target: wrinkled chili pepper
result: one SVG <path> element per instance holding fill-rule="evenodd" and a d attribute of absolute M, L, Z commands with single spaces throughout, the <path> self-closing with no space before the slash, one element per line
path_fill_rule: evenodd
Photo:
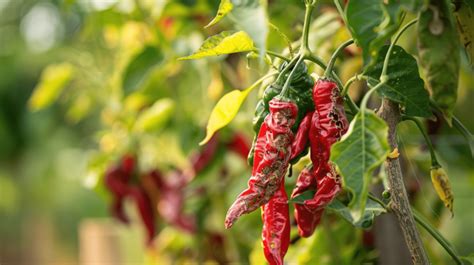
<path fill-rule="evenodd" d="M 270 265 L 283 265 L 283 259 L 288 249 L 290 240 L 290 224 L 288 198 L 284 186 L 284 181 L 282 181 L 278 190 L 268 202 L 262 206 L 262 218 L 263 222 L 262 237 L 263 248 L 265 256 Z"/>
<path fill-rule="evenodd" d="M 292 127 L 293 132 L 296 132 L 302 119 L 303 119 L 308 111 L 312 111 L 315 107 L 311 98 L 311 89 L 315 83 L 312 78 L 308 73 L 306 65 L 302 63 L 297 66 L 297 67 L 290 81 L 287 98 L 292 101 L 295 102 L 298 107 L 298 113 L 295 124 Z M 269 113 L 269 103 L 271 99 L 280 94 L 285 81 L 289 78 L 289 72 L 280 79 L 269 85 L 264 91 L 262 99 L 257 104 L 253 121 L 253 127 L 256 134 L 258 133 L 265 118 Z M 248 162 L 252 167 L 255 147 L 257 139 L 257 135 L 255 136 L 251 149 L 248 156 Z M 285 62 L 280 65 L 280 72 L 286 67 L 287 63 Z"/>
<path fill-rule="evenodd" d="M 297 156 L 304 148 L 308 139 L 310 143 L 311 157 L 313 165 L 311 172 L 307 170 L 303 170 L 297 180 L 297 185 L 292 194 L 292 199 L 307 190 L 316 189 L 313 199 L 304 201 L 304 205 L 295 205 L 295 214 L 299 232 L 302 237 L 306 237 L 311 235 L 319 222 L 325 206 L 331 202 L 341 189 L 340 177 L 335 171 L 333 166 L 329 161 L 331 146 L 348 130 L 348 121 L 346 117 L 343 105 L 343 101 L 336 83 L 328 79 L 318 79 L 313 89 L 313 99 L 315 106 L 315 111 L 306 115 L 295 137 L 298 140 L 293 143 L 293 152 L 292 156 Z M 306 122 L 308 118 L 311 116 L 311 122 Z M 305 137 L 306 133 L 309 137 Z"/>
<path fill-rule="evenodd" d="M 252 175 L 248 183 L 248 188 L 239 195 L 234 203 L 228 210 L 225 222 L 225 227 L 230 228 L 237 219 L 242 215 L 253 211 L 262 205 L 268 202 L 279 187 L 285 175 L 288 168 L 291 155 L 291 146 L 294 136 L 291 129 L 297 116 L 298 108 L 295 103 L 276 97 L 270 101 L 270 113 L 266 118 L 260 129 L 256 144 L 254 162 L 252 170 Z"/>

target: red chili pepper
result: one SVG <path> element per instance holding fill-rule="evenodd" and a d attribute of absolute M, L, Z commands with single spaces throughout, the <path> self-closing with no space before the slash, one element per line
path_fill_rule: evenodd
<path fill-rule="evenodd" d="M 295 204 L 295 209 L 294 213 L 297 224 L 299 235 L 303 237 L 307 237 L 311 236 L 314 231 L 320 220 L 317 215 L 306 206 L 302 204 Z M 297 180 L 296 185 L 292 193 L 291 198 L 294 198 L 298 196 L 307 191 L 316 189 L 316 178 L 313 174 L 314 172 L 312 166 L 309 166 L 302 170 Z"/>
<path fill-rule="evenodd" d="M 147 243 L 150 245 L 152 242 L 155 235 L 155 229 L 154 208 L 144 189 L 140 187 L 129 187 L 129 194 L 134 200 L 136 204 L 140 214 L 142 221 L 145 226 L 147 234 Z"/>
<path fill-rule="evenodd" d="M 230 228 L 237 219 L 242 215 L 253 211 L 264 204 L 268 202 L 273 195 L 278 189 L 287 171 L 291 154 L 291 146 L 294 136 L 291 130 L 297 116 L 298 109 L 296 104 L 290 101 L 284 101 L 278 98 L 273 98 L 269 103 L 270 114 L 266 118 L 260 129 L 257 139 L 253 166 L 252 175 L 248 183 L 248 188 L 239 195 L 228 211 L 225 222 L 225 227 Z"/>
<path fill-rule="evenodd" d="M 216 133 L 211 139 L 198 154 L 196 154 L 190 159 L 195 174 L 200 172 L 211 162 L 215 155 L 218 148 L 219 142 L 219 137 Z"/>
<path fill-rule="evenodd" d="M 263 221 L 262 238 L 263 247 L 265 256 L 270 265 L 283 265 L 283 259 L 288 249 L 290 240 L 290 224 L 288 198 L 284 186 L 284 181 L 281 181 L 280 187 L 269 201 L 269 202 L 262 206 L 262 219 Z"/>
<path fill-rule="evenodd" d="M 250 146 L 249 142 L 245 136 L 243 134 L 239 133 L 235 133 L 232 138 L 227 144 L 227 147 L 231 150 L 235 152 L 241 157 L 245 160 L 247 160 L 247 157 L 250 151 Z"/>
<path fill-rule="evenodd" d="M 306 237 L 311 235 L 318 224 L 324 208 L 338 193 L 341 189 L 339 177 L 329 161 L 331 146 L 348 130 L 348 124 L 343 105 L 343 100 L 340 94 L 336 83 L 327 79 L 320 79 L 315 84 L 313 91 L 313 99 L 315 106 L 315 111 L 307 115 L 305 119 L 310 115 L 312 116 L 310 124 L 305 123 L 301 125 L 297 133 L 297 138 L 300 142 L 296 142 L 293 146 L 294 151 L 292 156 L 297 156 L 301 151 L 309 139 L 311 151 L 311 159 L 313 164 L 313 168 L 312 172 L 303 171 L 299 176 L 297 185 L 292 195 L 293 198 L 305 191 L 315 187 L 316 191 L 313 199 L 304 201 L 304 205 L 295 205 L 295 215 L 297 220 L 299 232 L 301 236 Z M 310 136 L 307 138 L 303 137 L 306 133 Z"/>

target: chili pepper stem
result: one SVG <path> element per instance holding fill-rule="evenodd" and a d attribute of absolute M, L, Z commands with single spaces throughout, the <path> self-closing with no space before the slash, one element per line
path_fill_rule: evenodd
<path fill-rule="evenodd" d="M 423 127 L 419 119 L 410 116 L 402 115 L 402 120 L 406 120 L 414 122 L 421 133 L 429 149 L 431 158 L 431 167 L 433 168 L 437 168 L 441 167 L 437 159 L 435 151 L 433 146 L 431 140 Z"/>
<path fill-rule="evenodd" d="M 276 52 L 270 51 L 271 50 L 266 50 L 266 52 L 267 54 L 281 59 L 285 61 L 290 61 L 290 59 L 283 55 Z M 261 50 L 257 48 L 256 47 L 253 51 L 257 53 L 261 52 L 259 51 Z"/>
<path fill-rule="evenodd" d="M 324 73 L 325 78 L 326 77 L 329 77 L 333 71 L 332 72 L 335 62 L 339 55 L 345 48 L 354 43 L 354 41 L 353 39 L 349 39 L 341 44 L 335 51 L 332 55 Z"/>
<path fill-rule="evenodd" d="M 282 97 L 286 97 L 288 93 L 289 89 L 289 85 L 291 80 L 293 77 L 294 73 L 295 73 L 298 66 L 303 62 L 304 58 L 304 56 L 299 55 L 301 56 L 295 57 L 299 59 L 298 60 L 290 73 L 283 87 L 281 93 L 280 91 L 280 96 Z"/>

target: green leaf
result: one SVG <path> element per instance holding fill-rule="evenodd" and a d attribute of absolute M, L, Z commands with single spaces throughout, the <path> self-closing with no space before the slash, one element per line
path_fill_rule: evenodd
<path fill-rule="evenodd" d="M 362 47 L 363 58 L 366 65 L 371 63 L 371 59 L 376 56 L 379 49 L 399 27 L 399 23 L 400 5 L 390 0 L 388 4 L 384 4 L 384 1 L 376 0 L 358 0 L 356 1 L 351 1 L 347 4 L 346 15 L 349 29 L 358 46 Z"/>
<path fill-rule="evenodd" d="M 428 5 L 428 0 L 399 0 L 400 5 L 405 9 L 412 12 L 417 12 Z"/>
<path fill-rule="evenodd" d="M 473 265 L 474 263 L 474 253 L 471 253 L 471 254 L 467 256 L 461 257 L 461 259 L 464 263 L 466 265 Z"/>
<path fill-rule="evenodd" d="M 32 111 L 36 111 L 40 110 L 49 106 L 56 101 L 59 96 L 65 87 L 70 81 L 72 78 L 74 70 L 72 65 L 68 63 L 62 63 L 60 64 L 53 64 L 48 66 L 43 70 L 39 84 L 35 88 L 33 93 L 28 102 L 29 107 Z"/>
<path fill-rule="evenodd" d="M 308 190 L 304 192 L 295 197 L 288 200 L 288 203 L 305 204 L 303 203 L 307 200 L 313 199 L 315 192 L 315 190 Z"/>
<path fill-rule="evenodd" d="M 159 65 L 163 61 L 164 57 L 163 53 L 155 47 L 151 46 L 146 46 L 142 51 L 133 58 L 127 67 L 124 73 L 123 82 L 123 89 L 125 96 L 133 92 L 139 88 L 147 79 L 151 73 L 153 69 Z"/>
<path fill-rule="evenodd" d="M 378 91 L 381 95 L 390 99 L 400 104 L 405 107 L 405 111 L 407 115 L 412 116 L 428 117 L 432 115 L 429 104 L 429 97 L 428 92 L 424 87 L 424 81 L 420 78 L 416 60 L 413 56 L 409 54 L 400 46 L 394 46 L 390 58 L 387 70 L 388 78 L 388 82 L 378 89 Z M 368 80 L 373 85 L 375 85 L 380 76 L 383 67 L 383 63 L 389 46 L 387 45 L 382 47 L 379 53 L 375 64 L 371 66 L 367 69 L 365 74 L 377 80 Z"/>
<path fill-rule="evenodd" d="M 196 52 L 191 55 L 184 57 L 178 58 L 181 60 L 197 59 L 211 56 L 215 56 L 234 53 L 245 52 L 250 51 L 255 49 L 252 39 L 243 31 L 234 32 L 228 31 L 224 31 L 217 35 L 212 36 L 205 40 L 201 47 Z"/>
<path fill-rule="evenodd" d="M 450 10 L 450 1 L 446 0 L 431 0 L 430 7 L 419 13 L 418 22 L 418 46 L 420 62 L 425 71 L 425 80 L 431 92 L 432 99 L 437 103 L 449 124 L 452 118 L 454 108 L 456 103 L 458 82 L 460 63 L 460 45 L 453 17 Z"/>
<path fill-rule="evenodd" d="M 375 217 L 383 213 L 386 213 L 386 210 L 378 203 L 368 198 L 364 212 L 362 216 L 359 220 L 356 219 L 356 215 L 345 205 L 340 201 L 336 199 L 331 202 L 327 207 L 328 210 L 332 211 L 340 216 L 356 227 L 366 229 L 372 226 Z"/>
<path fill-rule="evenodd" d="M 269 23 L 267 11 L 267 0 L 232 0 L 234 7 L 231 13 L 230 17 L 237 27 L 246 32 L 247 32 L 254 42 L 256 46 L 260 51 L 261 58 L 263 58 L 266 51 L 266 46 L 267 38 L 269 30 Z"/>
<path fill-rule="evenodd" d="M 387 140 L 388 128 L 385 122 L 381 119 L 371 110 L 367 110 L 365 113 L 359 112 L 350 123 L 348 132 L 344 135 L 340 141 L 332 146 L 330 160 L 336 165 L 338 172 L 343 176 L 343 186 L 352 193 L 353 197 L 349 206 L 356 212 L 352 215 L 357 223 L 363 215 L 368 194 L 368 188 L 374 169 L 384 161 L 390 150 Z"/>
<path fill-rule="evenodd" d="M 175 105 L 174 101 L 168 98 L 164 98 L 155 102 L 152 106 L 141 113 L 138 117 L 136 123 L 135 121 L 134 130 L 140 132 L 148 132 L 161 130 L 166 123 L 171 117 L 175 109 Z"/>
<path fill-rule="evenodd" d="M 468 56 L 469 61 L 472 67 L 473 66 L 474 60 L 474 12 L 473 8 L 474 2 L 473 4 L 471 0 L 471 7 L 467 0 L 463 1 L 460 1 L 460 7 L 455 13 L 456 24 L 461 38 L 462 43 Z"/>
<path fill-rule="evenodd" d="M 212 20 L 204 27 L 207 28 L 217 23 L 226 15 L 233 9 L 233 5 L 230 0 L 221 0 L 216 16 Z"/>

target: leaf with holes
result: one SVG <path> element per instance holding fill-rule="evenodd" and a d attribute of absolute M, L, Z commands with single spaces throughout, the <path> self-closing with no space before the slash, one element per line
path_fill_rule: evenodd
<path fill-rule="evenodd" d="M 252 39 L 243 31 L 234 32 L 228 31 L 224 31 L 219 34 L 212 36 L 205 40 L 201 47 L 196 52 L 191 55 L 184 57 L 178 58 L 181 60 L 198 59 L 211 56 L 215 56 L 234 53 L 245 52 L 250 51 L 255 49 Z"/>
<path fill-rule="evenodd" d="M 429 97 L 428 92 L 424 87 L 424 83 L 419 74 L 416 59 L 405 51 L 401 46 L 394 46 L 390 58 L 387 70 L 388 78 L 388 82 L 378 89 L 378 91 L 381 95 L 390 99 L 404 106 L 406 114 L 410 116 L 428 117 L 432 115 L 429 104 Z M 376 80 L 369 80 L 369 83 L 373 86 L 377 84 L 379 78 L 383 67 L 383 63 L 388 49 L 388 44 L 380 50 L 375 64 L 371 66 L 366 70 L 365 74 Z"/>
<path fill-rule="evenodd" d="M 389 153 L 389 146 L 387 140 L 388 128 L 385 122 L 381 119 L 371 110 L 368 110 L 363 113 L 359 112 L 350 123 L 348 132 L 344 135 L 340 141 L 332 146 L 330 159 L 336 166 L 338 171 L 342 176 L 343 182 L 343 186 L 352 193 L 353 197 L 349 206 L 354 212 L 353 214 L 355 222 L 358 222 L 363 216 L 368 194 L 368 188 L 374 169 L 384 161 Z"/>

